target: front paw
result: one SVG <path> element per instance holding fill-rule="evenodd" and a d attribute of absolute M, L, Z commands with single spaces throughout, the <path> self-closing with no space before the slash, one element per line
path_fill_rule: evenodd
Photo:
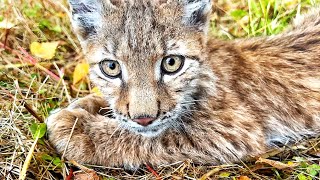
<path fill-rule="evenodd" d="M 49 116 L 46 121 L 48 138 L 52 145 L 54 146 L 58 153 L 63 154 L 66 158 L 70 160 L 72 159 L 81 162 L 90 162 L 94 155 L 95 151 L 95 145 L 90 137 L 86 132 L 86 128 L 85 124 L 90 120 L 96 117 L 82 109 L 75 109 L 73 110 L 63 109 Z"/>

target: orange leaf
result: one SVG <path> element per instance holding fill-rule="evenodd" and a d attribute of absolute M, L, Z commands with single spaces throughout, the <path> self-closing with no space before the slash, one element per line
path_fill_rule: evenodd
<path fill-rule="evenodd" d="M 241 176 L 237 179 L 240 180 L 251 180 L 249 177 L 245 176 Z"/>
<path fill-rule="evenodd" d="M 95 171 L 91 171 L 89 172 L 75 172 L 74 175 L 74 180 L 100 180 L 100 178 Z"/>
<path fill-rule="evenodd" d="M 100 180 L 100 178 L 95 171 L 84 166 L 80 164 L 73 160 L 70 160 L 71 163 L 81 169 L 83 171 L 78 171 L 73 173 L 74 177 L 74 180 Z"/>

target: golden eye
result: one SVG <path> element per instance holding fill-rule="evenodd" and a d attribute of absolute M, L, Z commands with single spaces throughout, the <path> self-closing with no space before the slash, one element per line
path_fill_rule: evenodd
<path fill-rule="evenodd" d="M 183 66 L 185 57 L 184 56 L 176 55 L 171 55 L 163 58 L 161 65 L 162 71 L 167 74 L 170 74 L 178 72 Z"/>
<path fill-rule="evenodd" d="M 104 73 L 102 74 L 104 74 L 109 77 L 112 78 L 116 78 L 120 76 L 121 74 L 121 69 L 120 65 L 117 61 L 111 60 L 104 60 L 99 63 L 100 70 Z"/>

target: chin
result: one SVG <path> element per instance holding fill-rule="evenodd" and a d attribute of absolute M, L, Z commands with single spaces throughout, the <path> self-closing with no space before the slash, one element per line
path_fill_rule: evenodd
<path fill-rule="evenodd" d="M 142 126 L 132 121 L 128 120 L 129 121 L 120 121 L 120 127 L 123 128 L 127 129 L 132 132 L 143 136 L 146 137 L 155 137 L 159 136 L 169 128 L 169 127 L 167 124 L 167 120 L 161 120 L 161 122 L 158 120 L 147 126 Z"/>

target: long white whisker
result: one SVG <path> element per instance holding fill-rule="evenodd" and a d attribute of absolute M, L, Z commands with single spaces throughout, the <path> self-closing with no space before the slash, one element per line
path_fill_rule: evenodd
<path fill-rule="evenodd" d="M 209 100 L 201 99 L 192 99 L 194 100 L 186 101 L 181 101 L 184 102 L 207 102 Z"/>

